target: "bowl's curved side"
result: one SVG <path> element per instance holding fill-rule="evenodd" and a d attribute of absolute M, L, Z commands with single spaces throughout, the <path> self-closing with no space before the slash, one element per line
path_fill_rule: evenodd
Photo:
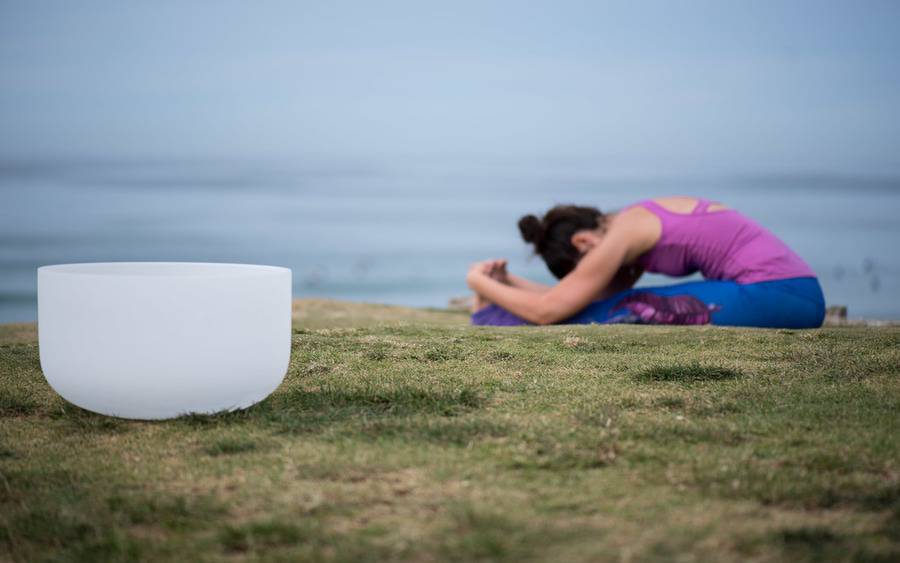
<path fill-rule="evenodd" d="M 246 407 L 267 397 L 282 382 L 289 361 L 291 326 L 291 271 L 277 271 L 253 277 L 153 277 L 81 276 L 38 271 L 40 359 L 47 382 L 65 399 L 87 410 L 120 417 L 142 419 L 168 418 L 187 413 L 209 413 Z"/>

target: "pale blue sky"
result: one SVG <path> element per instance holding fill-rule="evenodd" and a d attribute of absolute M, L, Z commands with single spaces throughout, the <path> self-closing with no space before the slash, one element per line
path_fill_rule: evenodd
<path fill-rule="evenodd" d="M 704 171 L 898 174 L 900 161 L 900 1 L 519 2 L 128 2 L 0 1 L 0 157 L 244 157 L 360 159 L 555 160 L 589 161 L 626 169 L 677 169 Z"/>

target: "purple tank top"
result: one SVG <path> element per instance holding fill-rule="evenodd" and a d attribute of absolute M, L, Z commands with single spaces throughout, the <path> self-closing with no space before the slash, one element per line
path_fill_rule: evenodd
<path fill-rule="evenodd" d="M 690 214 L 675 213 L 651 200 L 642 201 L 629 207 L 640 206 L 655 214 L 661 220 L 662 230 L 660 238 L 652 249 L 640 256 L 637 262 L 645 271 L 673 276 L 685 276 L 698 271 L 708 280 L 729 280 L 744 284 L 800 277 L 815 277 L 815 273 L 800 257 L 772 233 L 749 218 L 732 209 L 709 211 L 710 201 L 701 199 Z"/>

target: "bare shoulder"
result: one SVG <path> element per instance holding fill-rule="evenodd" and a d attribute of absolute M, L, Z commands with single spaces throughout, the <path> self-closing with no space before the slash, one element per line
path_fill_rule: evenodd
<path fill-rule="evenodd" d="M 665 209 L 671 212 L 681 214 L 691 214 L 701 200 L 699 198 L 686 196 L 666 196 L 668 197 L 653 198 L 654 201 Z M 714 211 L 729 209 L 728 207 L 720 202 L 713 201 L 707 210 Z"/>
<path fill-rule="evenodd" d="M 653 247 L 660 238 L 662 231 L 662 223 L 655 214 L 641 206 L 634 206 L 619 212 L 612 216 L 607 227 L 607 235 L 627 244 L 627 249 L 625 263 L 633 262 L 639 256 Z"/>

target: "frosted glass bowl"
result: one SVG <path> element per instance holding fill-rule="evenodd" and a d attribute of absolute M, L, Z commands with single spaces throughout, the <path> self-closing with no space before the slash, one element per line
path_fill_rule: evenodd
<path fill-rule="evenodd" d="M 139 262 L 49 265 L 38 269 L 38 323 L 41 367 L 49 384 L 64 398 L 79 407 L 107 415 L 138 419 L 165 419 L 189 413 L 209 413 L 245 408 L 266 398 L 282 381 L 289 363 L 291 332 L 291 270 L 279 267 L 235 264 Z"/>

